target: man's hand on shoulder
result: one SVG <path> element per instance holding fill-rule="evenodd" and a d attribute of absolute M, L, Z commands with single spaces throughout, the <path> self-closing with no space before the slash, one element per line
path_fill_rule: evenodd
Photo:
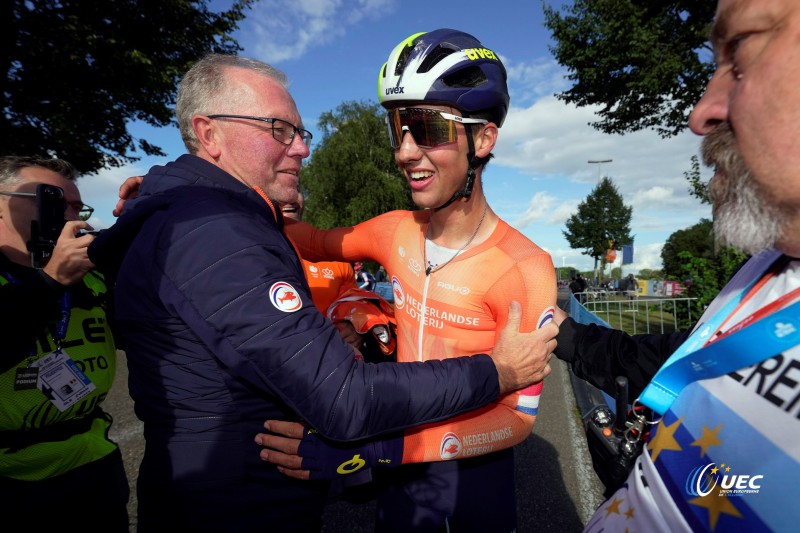
<path fill-rule="evenodd" d="M 497 368 L 501 394 L 524 388 L 542 380 L 552 372 L 549 362 L 557 344 L 555 338 L 558 333 L 558 326 L 551 321 L 533 332 L 523 333 L 519 331 L 522 313 L 520 304 L 513 300 L 509 308 L 508 322 L 501 332 L 497 342 L 491 355 Z"/>
<path fill-rule="evenodd" d="M 131 200 L 137 197 L 139 189 L 143 180 L 143 176 L 133 176 L 126 179 L 119 188 L 119 199 L 113 211 L 113 216 L 117 217 L 121 214 L 124 204 L 127 200 Z"/>

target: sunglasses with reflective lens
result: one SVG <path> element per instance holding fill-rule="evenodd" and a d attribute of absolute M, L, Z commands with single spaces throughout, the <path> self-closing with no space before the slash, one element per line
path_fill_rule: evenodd
<path fill-rule="evenodd" d="M 403 135 L 407 132 L 411 133 L 415 143 L 421 148 L 430 148 L 454 142 L 458 139 L 454 122 L 460 122 L 466 124 L 487 124 L 488 120 L 462 117 L 434 109 L 426 108 L 397 108 L 389 111 L 386 117 L 386 123 L 388 128 L 390 143 L 393 149 L 398 149 L 402 141 Z"/>

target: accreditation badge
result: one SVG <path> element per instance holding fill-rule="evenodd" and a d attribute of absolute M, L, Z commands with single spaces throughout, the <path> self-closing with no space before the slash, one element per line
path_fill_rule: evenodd
<path fill-rule="evenodd" d="M 60 348 L 33 363 L 30 366 L 39 368 L 37 386 L 54 405 L 62 412 L 96 389 L 96 386 L 66 353 Z"/>

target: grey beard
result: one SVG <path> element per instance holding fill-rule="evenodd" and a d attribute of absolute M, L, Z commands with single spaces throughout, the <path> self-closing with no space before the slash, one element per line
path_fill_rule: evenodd
<path fill-rule="evenodd" d="M 709 185 L 709 194 L 713 208 L 714 230 L 718 244 L 727 245 L 741 250 L 751 255 L 775 246 L 781 235 L 786 219 L 781 210 L 770 203 L 765 197 L 751 173 L 744 163 L 736 145 L 735 137 L 728 122 L 721 124 L 702 140 L 702 153 L 705 164 L 717 169 L 722 174 L 715 177 Z"/>

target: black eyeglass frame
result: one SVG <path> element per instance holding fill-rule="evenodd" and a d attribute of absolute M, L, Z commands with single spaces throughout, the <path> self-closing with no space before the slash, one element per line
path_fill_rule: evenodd
<path fill-rule="evenodd" d="M 72 207 L 78 212 L 79 220 L 86 221 L 90 218 L 94 211 L 94 208 L 86 204 L 81 202 L 81 208 L 77 209 L 75 205 L 65 202 L 65 212 L 67 207 Z M 36 193 L 22 192 L 18 192 L 0 191 L 0 195 L 15 197 L 19 197 L 36 198 Z"/>
<path fill-rule="evenodd" d="M 244 115 L 224 114 L 213 114 L 205 116 L 211 119 L 229 118 L 238 119 L 254 120 L 267 123 L 271 125 L 271 130 L 273 138 L 282 144 L 290 146 L 298 132 L 300 133 L 301 139 L 306 146 L 309 147 L 313 138 L 312 133 L 307 130 L 297 127 L 293 124 L 283 119 L 268 117 L 261 117 Z M 286 125 L 292 130 L 287 143 L 276 136 L 275 131 L 275 122 Z"/>

